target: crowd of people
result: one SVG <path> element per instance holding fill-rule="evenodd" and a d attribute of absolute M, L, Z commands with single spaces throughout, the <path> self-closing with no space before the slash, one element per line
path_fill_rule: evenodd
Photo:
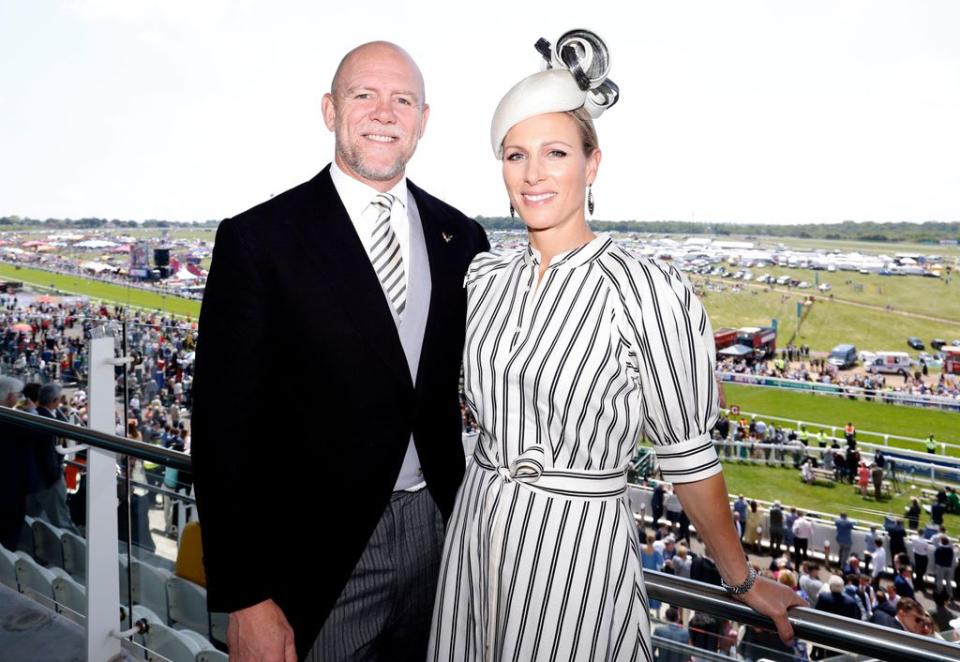
<path fill-rule="evenodd" d="M 909 535 L 902 519 L 889 517 L 882 528 L 871 525 L 867 531 L 856 529 L 857 523 L 842 512 L 834 521 L 837 547 L 832 553 L 828 542 L 823 554 L 813 555 L 814 518 L 794 507 L 785 507 L 776 501 L 766 509 L 741 494 L 730 506 L 745 550 L 757 571 L 793 588 L 812 608 L 925 636 L 937 636 L 954 615 L 946 606 L 955 598 L 952 581 L 960 588 L 960 550 L 942 525 L 919 528 L 910 520 L 917 533 Z M 827 652 L 798 640 L 792 648 L 783 644 L 774 633 L 720 619 L 701 612 L 688 613 L 653 599 L 647 603 L 654 616 L 664 622 L 653 630 L 656 637 L 727 655 L 739 654 L 745 659 L 797 660 L 827 657 Z M 650 505 L 653 529 L 648 531 L 646 517 L 637 519 L 643 568 L 720 585 L 715 564 L 693 534 L 669 483 L 653 482 Z M 661 644 L 658 659 L 682 662 L 691 657 Z M 852 553 L 854 536 L 863 536 L 864 553 Z M 937 609 L 928 610 L 923 604 L 922 595 L 933 599 Z"/>
<path fill-rule="evenodd" d="M 893 402 L 897 396 L 930 396 L 960 400 L 960 376 L 941 372 L 933 379 L 923 365 L 907 375 L 889 377 L 885 375 L 856 372 L 842 371 L 828 362 L 825 356 L 815 356 L 809 359 L 809 348 L 788 348 L 777 351 L 776 355 L 767 360 L 757 361 L 740 358 L 724 358 L 718 361 L 717 371 L 721 372 L 787 379 L 812 383 L 830 384 L 845 389 L 850 389 L 849 398 L 862 394 L 865 399 L 876 399 L 887 402 Z"/>

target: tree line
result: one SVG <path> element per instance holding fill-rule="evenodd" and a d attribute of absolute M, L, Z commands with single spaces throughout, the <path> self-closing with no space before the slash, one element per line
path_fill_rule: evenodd
<path fill-rule="evenodd" d="M 942 240 L 960 241 L 960 222 L 945 222 L 931 221 L 920 223 L 899 222 L 883 223 L 868 221 L 844 221 L 840 223 L 772 225 L 717 222 L 659 221 L 596 221 L 591 222 L 595 228 L 607 231 L 659 234 L 750 237 L 754 236 L 854 241 L 936 243 Z M 0 217 L 0 227 L 7 229 L 88 229 L 216 228 L 220 220 L 209 220 L 196 222 L 159 220 L 153 219 L 142 221 L 98 218 L 62 219 L 35 219 L 13 215 Z M 478 216 L 476 220 L 487 230 L 523 230 L 523 225 L 519 218 Z"/>

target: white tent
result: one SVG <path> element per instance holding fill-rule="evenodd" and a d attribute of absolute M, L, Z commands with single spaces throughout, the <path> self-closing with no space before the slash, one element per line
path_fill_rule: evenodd
<path fill-rule="evenodd" d="M 117 247 L 119 244 L 110 241 L 95 239 L 75 243 L 73 247 L 82 248 L 98 249 L 107 248 Z"/>

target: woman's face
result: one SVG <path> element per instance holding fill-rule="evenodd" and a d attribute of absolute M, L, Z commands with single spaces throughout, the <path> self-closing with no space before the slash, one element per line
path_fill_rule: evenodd
<path fill-rule="evenodd" d="M 504 182 L 511 202 L 529 229 L 536 232 L 584 221 L 585 188 L 594 181 L 600 160 L 600 151 L 596 150 L 589 156 L 584 154 L 580 131 L 575 120 L 566 113 L 550 113 L 532 117 L 512 127 L 505 137 L 502 166 Z"/>

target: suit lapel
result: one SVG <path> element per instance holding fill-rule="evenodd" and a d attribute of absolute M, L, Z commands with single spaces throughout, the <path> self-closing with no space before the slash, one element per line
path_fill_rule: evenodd
<path fill-rule="evenodd" d="M 377 275 L 331 180 L 328 166 L 312 180 L 311 200 L 306 213 L 290 221 L 306 252 L 316 264 L 316 273 L 327 282 L 329 291 L 338 299 L 347 317 L 382 359 L 385 366 L 399 378 L 411 385 L 410 373 L 394 320 Z"/>

